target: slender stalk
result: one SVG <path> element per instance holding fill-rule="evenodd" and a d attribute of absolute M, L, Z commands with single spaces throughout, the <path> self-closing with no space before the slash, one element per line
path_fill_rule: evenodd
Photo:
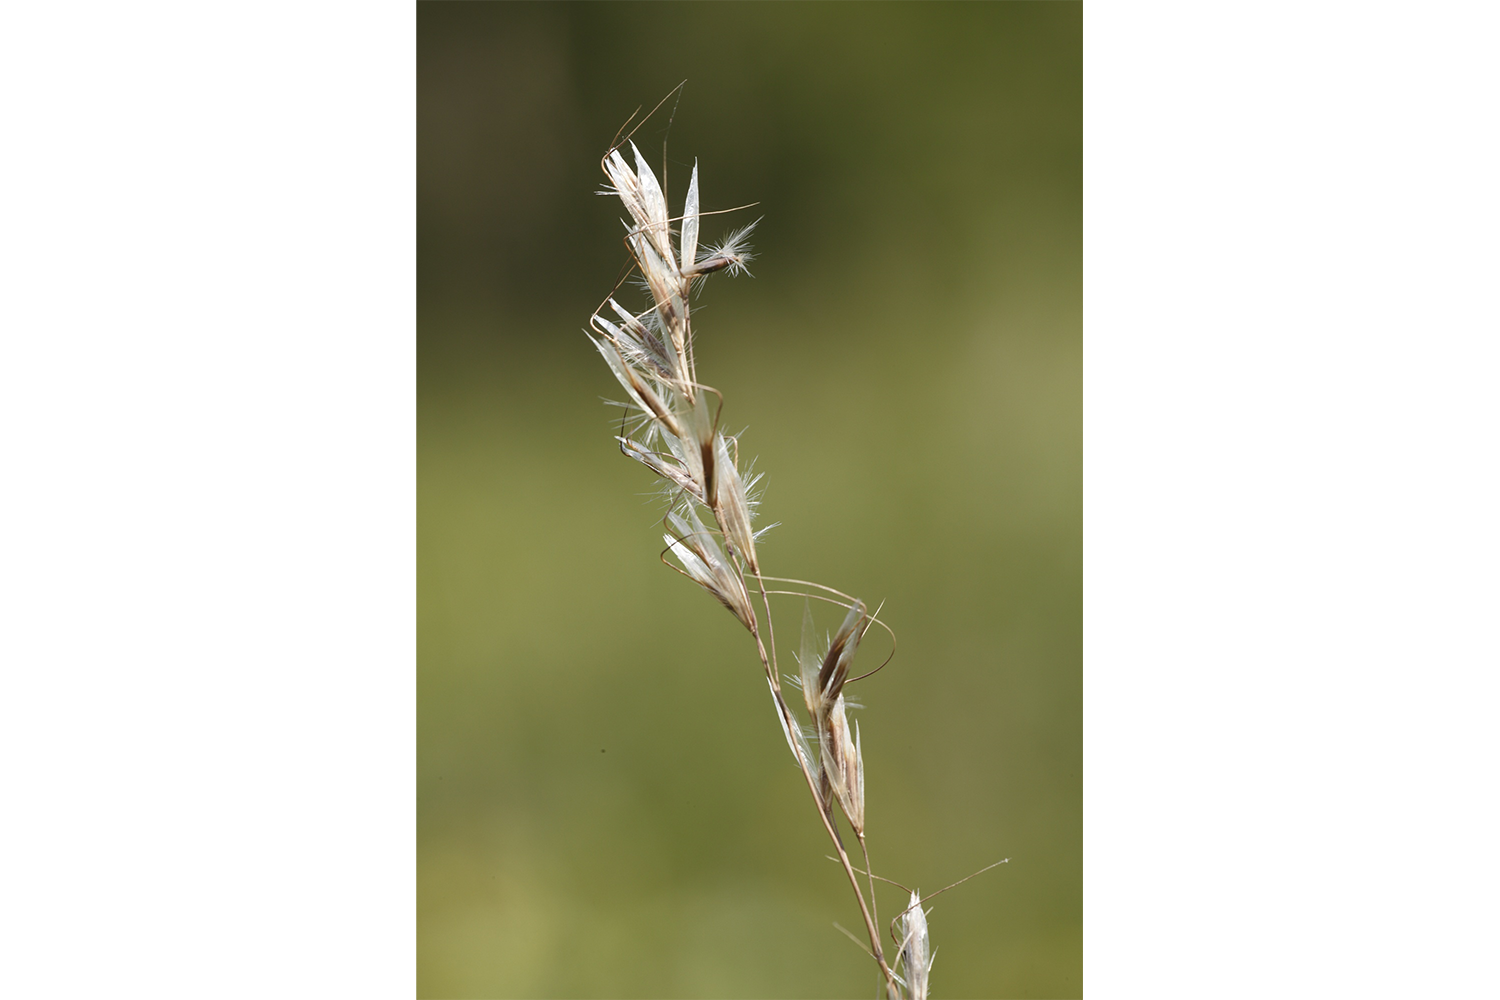
<path fill-rule="evenodd" d="M 868 878 L 870 904 L 872 909 L 874 922 L 878 928 L 879 923 L 878 910 L 878 903 L 876 897 L 872 870 L 866 838 L 862 833 L 857 835 L 861 848 L 865 864 L 865 873 Z"/>

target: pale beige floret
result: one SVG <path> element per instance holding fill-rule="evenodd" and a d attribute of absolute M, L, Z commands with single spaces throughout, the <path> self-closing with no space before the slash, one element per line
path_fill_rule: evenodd
<path fill-rule="evenodd" d="M 747 628 L 754 632 L 754 617 L 743 581 L 725 557 L 709 531 L 704 527 L 694 512 L 689 509 L 685 518 L 675 512 L 668 515 L 667 521 L 674 534 L 665 534 L 664 539 L 688 576 L 705 588 L 738 617 Z"/>
<path fill-rule="evenodd" d="M 638 408 L 662 424 L 663 428 L 675 436 L 681 437 L 684 432 L 673 411 L 636 368 L 629 364 L 610 340 L 601 337 L 595 340 L 596 346 L 621 384 L 627 391 Z"/>
<path fill-rule="evenodd" d="M 851 737 L 846 715 L 846 704 L 842 693 L 854 655 L 870 620 L 862 601 L 855 600 L 840 627 L 831 638 L 828 649 L 820 655 L 816 654 L 812 636 L 813 625 L 810 607 L 804 610 L 803 639 L 799 655 L 800 685 L 819 746 L 819 794 L 826 808 L 830 795 L 836 797 L 857 834 L 864 837 L 864 790 L 862 752 L 857 732 Z"/>
<path fill-rule="evenodd" d="M 686 431 L 679 435 L 686 449 L 695 453 L 690 465 L 695 470 L 705 501 L 717 509 L 718 497 L 718 465 L 715 444 L 716 432 L 714 418 L 707 395 L 700 392 L 685 413 Z"/>
<path fill-rule="evenodd" d="M 859 837 L 864 835 L 864 801 L 862 755 L 857 739 L 851 736 L 844 697 L 841 693 L 833 702 L 824 726 L 820 727 L 821 758 L 823 771 L 847 818 Z"/>
<path fill-rule="evenodd" d="M 596 329 L 602 327 L 625 359 L 633 365 L 650 367 L 656 377 L 665 382 L 678 383 L 681 379 L 681 361 L 640 318 L 627 311 L 612 298 L 608 301 L 622 322 L 620 327 L 600 316 L 595 316 Z"/>
<path fill-rule="evenodd" d="M 716 509 L 727 541 L 733 552 L 743 560 L 752 572 L 759 571 L 749 508 L 744 485 L 735 463 L 730 455 L 726 439 L 721 433 L 716 440 L 717 467 L 721 470 L 718 480 L 718 491 Z"/>
<path fill-rule="evenodd" d="M 842 691 L 852 660 L 870 620 L 862 601 L 855 600 L 839 628 L 831 638 L 828 648 L 821 655 L 814 652 L 812 629 L 813 625 L 810 608 L 804 610 L 803 643 L 799 661 L 801 672 L 801 684 L 807 709 L 813 720 L 822 719 Z"/>
<path fill-rule="evenodd" d="M 919 894 L 915 890 L 911 895 L 910 904 L 900 917 L 901 948 L 899 958 L 904 967 L 910 1000 L 926 1000 L 928 993 L 928 980 L 933 957 L 931 950 L 926 917 Z"/>
<path fill-rule="evenodd" d="M 620 442 L 623 452 L 645 465 L 673 486 L 686 492 L 701 502 L 700 487 L 689 472 L 679 464 L 648 449 L 639 443 L 629 438 L 617 436 L 616 440 Z"/>
<path fill-rule="evenodd" d="M 863 602 L 855 600 L 839 629 L 833 636 L 828 650 L 825 654 L 817 678 L 817 684 L 822 698 L 826 703 L 841 693 L 859 643 L 870 624 L 870 620 Z"/>
<path fill-rule="evenodd" d="M 670 244 L 670 230 L 665 199 L 655 176 L 639 151 L 632 142 L 631 147 L 637 163 L 637 171 L 632 171 L 618 151 L 612 151 L 606 159 L 605 167 L 616 192 L 636 223 L 637 230 L 646 237 L 663 260 L 676 269 Z"/>
<path fill-rule="evenodd" d="M 810 601 L 804 604 L 801 645 L 797 658 L 799 663 L 800 685 L 804 698 L 804 702 L 810 717 L 816 719 L 820 714 L 818 693 L 816 680 L 821 657 L 817 654 L 815 645 L 814 622 Z"/>

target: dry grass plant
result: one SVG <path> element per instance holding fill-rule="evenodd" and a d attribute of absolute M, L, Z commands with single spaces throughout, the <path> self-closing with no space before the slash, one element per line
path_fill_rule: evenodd
<path fill-rule="evenodd" d="M 665 190 L 630 137 L 646 121 L 632 116 L 600 162 L 608 182 L 601 194 L 619 197 L 629 215 L 625 241 L 651 305 L 638 314 L 614 299 L 624 277 L 591 317 L 592 340 L 626 393 L 625 413 L 617 440 L 623 453 L 647 466 L 659 478 L 666 500 L 662 561 L 713 595 L 751 635 L 762 665 L 779 724 L 857 901 L 869 946 L 850 935 L 877 965 L 889 1000 L 924 1000 L 933 956 L 923 904 L 927 897 L 871 872 L 866 834 L 864 763 L 859 725 L 849 726 L 847 687 L 885 666 L 851 677 L 852 663 L 868 630 L 877 625 L 890 635 L 894 656 L 895 634 L 861 600 L 824 585 L 763 574 L 755 543 L 769 527 L 754 529 L 757 476 L 742 464 L 738 438 L 721 431 L 722 394 L 697 379 L 690 314 L 693 289 L 714 272 L 743 273 L 752 257 L 746 241 L 756 223 L 739 228 L 715 246 L 700 245 L 701 218 L 722 213 L 701 211 L 697 164 L 693 168 L 681 215 L 670 216 Z M 776 645 L 770 598 L 791 596 L 804 598 L 801 645 L 795 656 L 798 671 L 787 682 L 800 690 L 809 722 L 804 726 L 785 698 Z M 874 891 L 876 879 L 910 891 L 910 902 L 888 925 L 895 958 L 886 958 Z M 823 643 L 816 640 L 812 602 L 834 604 L 846 612 L 841 625 Z M 863 868 L 852 862 L 835 814 L 835 802 L 858 842 Z M 620 151 L 628 145 L 634 160 L 633 168 Z"/>

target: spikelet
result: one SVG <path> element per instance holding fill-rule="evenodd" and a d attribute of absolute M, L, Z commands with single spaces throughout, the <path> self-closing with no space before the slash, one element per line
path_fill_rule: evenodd
<path fill-rule="evenodd" d="M 655 175 L 638 149 L 630 143 L 638 168 L 633 172 L 618 151 L 613 150 L 605 160 L 605 169 L 613 184 L 613 188 L 609 193 L 617 194 L 637 225 L 634 232 L 642 237 L 644 243 L 656 251 L 659 258 L 676 270 L 670 243 L 670 230 L 665 199 Z"/>
<path fill-rule="evenodd" d="M 732 552 L 744 561 L 752 572 L 759 572 L 750 512 L 745 486 L 729 451 L 727 441 L 721 433 L 716 439 L 716 467 L 719 471 L 715 512 L 723 529 L 725 538 Z"/>
<path fill-rule="evenodd" d="M 594 340 L 596 346 L 621 384 L 629 393 L 631 400 L 640 411 L 660 423 L 663 429 L 675 436 L 683 436 L 683 428 L 668 405 L 642 375 L 627 362 L 612 340 L 605 337 L 600 337 Z"/>
<path fill-rule="evenodd" d="M 688 191 L 686 196 L 680 236 L 680 251 L 682 264 L 685 271 L 696 259 L 697 245 L 700 221 L 699 206 L 698 167 L 695 159 Z"/>
<path fill-rule="evenodd" d="M 821 658 L 815 651 L 814 623 L 810 603 L 805 601 L 800 650 L 797 657 L 800 670 L 800 684 L 809 716 L 815 720 L 819 717 L 821 701 L 817 685 L 817 676 Z"/>
<path fill-rule="evenodd" d="M 632 439 L 616 436 L 624 453 L 645 465 L 674 487 L 683 491 L 701 501 L 700 488 L 689 471 L 676 462 L 648 449 Z"/>
<path fill-rule="evenodd" d="M 608 302 L 622 322 L 619 327 L 599 315 L 594 317 L 597 327 L 603 327 L 626 361 L 635 367 L 648 367 L 657 378 L 665 382 L 680 380 L 680 360 L 641 319 L 621 306 L 611 297 Z"/>
<path fill-rule="evenodd" d="M 718 476 L 714 421 L 706 394 L 699 393 L 685 416 L 688 427 L 683 443 L 689 449 L 697 453 L 693 465 L 704 496 L 709 504 L 717 509 L 718 489 Z"/>
<path fill-rule="evenodd" d="M 751 631 L 755 630 L 754 617 L 744 584 L 694 511 L 689 508 L 684 516 L 674 512 L 668 514 L 667 521 L 674 534 L 664 534 L 664 540 L 688 576 L 713 595 Z"/>
<path fill-rule="evenodd" d="M 864 802 L 862 753 L 857 738 L 851 738 L 850 729 L 846 714 L 844 697 L 841 693 L 834 701 L 828 714 L 826 724 L 819 729 L 822 774 L 838 800 L 857 836 L 864 837 Z"/>
<path fill-rule="evenodd" d="M 904 965 L 910 1000 L 927 1000 L 929 973 L 933 961 L 926 918 L 918 892 L 914 891 L 908 907 L 899 918 L 901 941 L 899 960 Z"/>
<path fill-rule="evenodd" d="M 817 678 L 817 685 L 820 697 L 825 705 L 831 703 L 841 692 L 858 645 L 870 621 L 863 602 L 856 600 L 833 638 L 821 664 Z"/>

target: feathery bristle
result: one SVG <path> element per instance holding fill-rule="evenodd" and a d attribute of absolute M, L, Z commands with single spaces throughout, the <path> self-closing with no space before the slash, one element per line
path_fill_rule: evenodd
<path fill-rule="evenodd" d="M 757 220 L 731 233 L 719 244 L 710 248 L 703 258 L 690 264 L 684 263 L 682 273 L 688 276 L 704 275 L 726 269 L 731 275 L 750 272 L 745 265 L 756 257 L 748 250 L 748 237 L 761 220 Z"/>

